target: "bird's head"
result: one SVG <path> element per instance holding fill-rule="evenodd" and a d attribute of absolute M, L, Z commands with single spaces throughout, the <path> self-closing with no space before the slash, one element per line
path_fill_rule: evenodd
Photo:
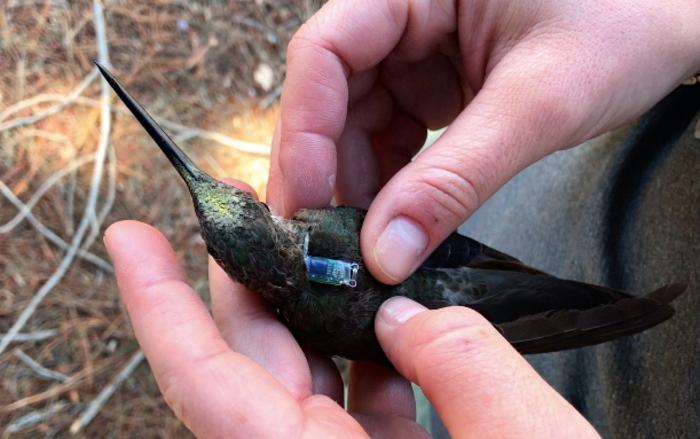
<path fill-rule="evenodd" d="M 306 275 L 302 243 L 296 242 L 294 236 L 282 220 L 274 217 L 265 204 L 259 202 L 247 192 L 214 179 L 197 167 L 193 161 L 183 152 L 141 106 L 104 67 L 96 63 L 106 80 L 170 161 L 187 185 L 193 200 L 203 238 L 211 255 L 233 279 L 264 295 L 267 300 L 274 304 L 302 291 L 306 282 Z"/>
<path fill-rule="evenodd" d="M 230 185 L 207 178 L 203 178 L 188 184 L 200 224 L 201 232 L 210 254 L 232 278 L 259 292 L 276 296 L 268 299 L 274 302 L 282 297 L 302 290 L 305 283 L 305 267 L 302 243 L 295 241 L 295 234 L 290 232 L 281 219 L 273 216 L 265 204 L 258 201 L 248 193 Z"/>

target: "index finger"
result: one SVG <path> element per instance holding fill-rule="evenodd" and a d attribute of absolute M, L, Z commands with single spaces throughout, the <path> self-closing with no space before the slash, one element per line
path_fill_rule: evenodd
<path fill-rule="evenodd" d="M 390 0 L 330 1 L 296 33 L 288 48 L 287 78 L 284 85 L 281 104 L 281 125 L 275 142 L 271 167 L 269 201 L 275 209 L 287 216 L 302 207 L 322 207 L 328 204 L 334 193 L 336 173 L 336 145 L 345 125 L 349 96 L 349 78 L 353 74 L 365 71 L 375 66 L 391 52 L 400 41 L 408 20 L 409 2 L 394 2 Z"/>

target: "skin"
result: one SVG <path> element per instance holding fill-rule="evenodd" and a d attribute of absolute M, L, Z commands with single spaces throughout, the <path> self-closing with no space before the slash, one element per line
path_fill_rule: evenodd
<path fill-rule="evenodd" d="M 398 283 L 502 184 L 527 165 L 556 150 L 570 146 L 629 121 L 659 100 L 684 78 L 700 69 L 700 11 L 695 0 L 658 1 L 506 1 L 332 0 L 299 30 L 289 47 L 287 75 L 282 98 L 282 117 L 275 136 L 268 200 L 273 209 L 288 216 L 299 208 L 326 206 L 334 194 L 340 203 L 370 208 L 362 233 L 363 259 L 374 275 L 386 283 Z M 142 223 L 129 221 L 112 224 L 104 238 L 114 262 L 119 287 L 135 330 L 165 398 L 178 417 L 199 437 L 362 437 L 419 437 L 427 435 L 413 421 L 416 411 L 408 380 L 421 385 L 453 437 L 597 437 L 591 426 L 533 370 L 483 318 L 469 309 L 451 308 L 429 311 L 406 299 L 391 299 L 382 306 L 376 320 L 376 334 L 398 373 L 372 365 L 353 363 L 350 375 L 347 410 L 342 407 L 342 383 L 330 360 L 303 351 L 257 296 L 232 282 L 215 263 L 209 262 L 213 318 L 185 280 L 171 247 L 158 231 Z M 451 125 L 431 149 L 409 162 L 425 139 L 425 131 Z M 385 230 L 397 217 L 399 226 Z"/>
<path fill-rule="evenodd" d="M 700 11 L 695 0 L 658 1 L 654 0 L 547 1 L 543 0 L 402 0 L 330 1 L 298 31 L 288 48 L 287 74 L 282 96 L 281 122 L 275 138 L 268 201 L 286 216 L 301 207 L 327 206 L 334 194 L 339 204 L 370 208 L 361 235 L 363 259 L 375 277 L 386 283 L 397 283 L 407 277 L 444 238 L 466 220 L 491 195 L 522 168 L 555 151 L 573 145 L 614 128 L 641 114 L 700 68 Z M 411 158 L 425 140 L 426 128 L 435 129 L 450 126 L 434 145 L 411 162 Z"/>

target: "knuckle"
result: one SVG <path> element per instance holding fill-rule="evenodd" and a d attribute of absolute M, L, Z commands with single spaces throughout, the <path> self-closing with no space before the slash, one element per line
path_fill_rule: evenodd
<path fill-rule="evenodd" d="M 300 70 L 312 75 L 317 80 L 324 78 L 323 70 L 328 67 L 326 60 L 331 60 L 338 59 L 345 71 L 349 68 L 344 64 L 338 52 L 333 46 L 331 42 L 318 35 L 314 35 L 314 31 L 308 31 L 310 24 L 306 24 L 291 38 L 287 48 L 288 70 L 292 69 L 296 66 Z"/>
<path fill-rule="evenodd" d="M 306 22 L 294 33 L 287 46 L 287 55 L 290 59 L 295 56 L 299 52 L 307 49 L 316 46 L 317 44 L 313 36 L 314 35 L 311 22 Z"/>
<path fill-rule="evenodd" d="M 312 59 L 340 57 L 340 53 L 333 40 L 324 32 L 325 28 L 315 21 L 317 20 L 311 19 L 300 27 L 290 40 L 287 46 L 287 54 L 288 64 L 298 61 L 307 68 L 314 66 L 310 65 L 306 62 Z"/>
<path fill-rule="evenodd" d="M 223 346 L 203 354 L 199 357 L 173 364 L 156 372 L 156 376 L 158 385 L 166 403 L 173 411 L 177 418 L 189 426 L 196 419 L 192 416 L 198 416 L 196 404 L 199 399 L 197 383 L 203 382 L 202 377 L 209 377 L 213 375 L 224 360 L 228 350 Z"/>
<path fill-rule="evenodd" d="M 171 409 L 177 418 L 186 424 L 189 416 L 186 401 L 187 401 L 186 390 L 187 386 L 183 386 L 183 381 L 177 372 L 171 369 L 158 375 L 158 384 L 162 395 L 166 403 Z"/>
<path fill-rule="evenodd" d="M 456 10 L 457 4 L 452 0 L 437 0 L 432 2 L 432 6 L 442 15 L 440 16 L 446 17 L 450 22 L 456 14 Z"/>
<path fill-rule="evenodd" d="M 522 126 L 530 126 L 537 130 L 550 131 L 547 127 L 556 127 L 557 131 L 565 133 L 572 131 L 577 119 L 575 115 L 576 113 L 574 101 L 580 104 L 581 100 L 572 100 L 569 91 L 559 91 L 554 88 L 547 92 L 533 96 L 531 101 L 528 104 L 531 110 L 527 113 L 532 120 Z"/>
<path fill-rule="evenodd" d="M 386 9 L 382 9 L 385 13 L 387 19 L 396 26 L 402 26 L 405 22 L 407 18 L 407 13 L 410 6 L 410 2 L 406 2 L 406 0 L 388 0 L 386 3 Z"/>

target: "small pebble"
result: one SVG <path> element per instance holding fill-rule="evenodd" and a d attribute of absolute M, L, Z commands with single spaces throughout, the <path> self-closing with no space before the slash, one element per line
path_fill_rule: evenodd
<path fill-rule="evenodd" d="M 274 72 L 272 68 L 267 64 L 261 62 L 256 69 L 253 76 L 256 83 L 265 91 L 269 91 L 272 87 L 274 83 Z"/>

